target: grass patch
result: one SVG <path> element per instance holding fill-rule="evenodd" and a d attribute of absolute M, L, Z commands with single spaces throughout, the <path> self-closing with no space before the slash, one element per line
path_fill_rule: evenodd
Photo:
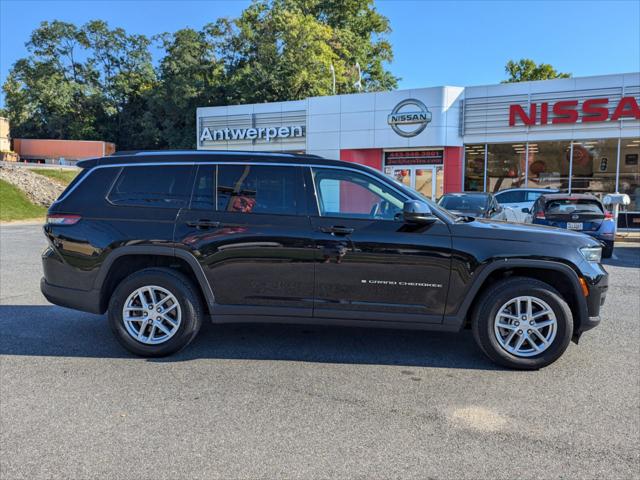
<path fill-rule="evenodd" d="M 45 216 L 47 210 L 45 207 L 31 203 L 24 193 L 14 186 L 4 180 L 0 180 L 0 221 L 4 222 L 8 221 L 29 219 L 36 218 L 41 218 Z"/>
<path fill-rule="evenodd" d="M 61 169 L 47 168 L 32 168 L 31 171 L 35 173 L 52 179 L 66 186 L 76 177 L 80 170 Z"/>

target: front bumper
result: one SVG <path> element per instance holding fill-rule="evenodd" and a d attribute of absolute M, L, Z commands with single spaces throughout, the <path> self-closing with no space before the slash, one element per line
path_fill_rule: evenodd
<path fill-rule="evenodd" d="M 100 292 L 97 290 L 92 290 L 86 291 L 52 285 L 43 277 L 40 283 L 40 288 L 42 293 L 49 302 L 64 307 L 97 314 L 101 314 L 100 307 Z"/>
<path fill-rule="evenodd" d="M 603 273 L 594 278 L 587 278 L 589 294 L 586 298 L 586 311 L 581 317 L 574 331 L 574 338 L 577 342 L 581 334 L 598 326 L 601 320 L 600 311 L 602 306 L 605 302 L 608 290 L 608 274 L 600 267 Z"/>

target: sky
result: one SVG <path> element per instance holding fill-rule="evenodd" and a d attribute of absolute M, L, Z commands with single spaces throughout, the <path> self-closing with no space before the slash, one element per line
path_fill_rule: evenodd
<path fill-rule="evenodd" d="M 379 12 L 388 17 L 393 31 L 389 36 L 394 52 L 394 60 L 388 67 L 394 75 L 401 77 L 398 87 L 403 89 L 445 85 L 466 86 L 498 83 L 505 78 L 504 66 L 509 59 L 531 58 L 537 62 L 550 63 L 560 71 L 582 76 L 640 71 L 640 0 L 618 1 L 460 1 L 376 0 L 375 5 Z M 4 82 L 12 63 L 28 55 L 25 45 L 31 32 L 43 21 L 56 19 L 81 24 L 92 19 L 102 19 L 131 33 L 151 35 L 187 27 L 198 29 L 217 18 L 237 16 L 250 2 L 244 1 L 184 0 L 0 0 L 0 82 Z M 156 60 L 161 52 L 155 51 Z"/>

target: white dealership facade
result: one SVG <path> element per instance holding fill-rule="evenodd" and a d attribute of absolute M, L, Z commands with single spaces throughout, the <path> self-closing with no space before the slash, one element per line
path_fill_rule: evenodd
<path fill-rule="evenodd" d="M 366 164 L 382 171 L 434 198 L 446 192 L 468 190 L 493 192 L 512 187 L 551 187 L 574 192 L 589 192 L 600 195 L 617 191 L 629 194 L 632 200 L 628 215 L 621 217 L 621 227 L 640 228 L 640 71 L 635 73 L 468 87 L 447 86 L 383 92 L 315 97 L 295 101 L 197 108 L 197 146 L 203 150 L 239 150 L 285 152 L 301 152 Z"/>

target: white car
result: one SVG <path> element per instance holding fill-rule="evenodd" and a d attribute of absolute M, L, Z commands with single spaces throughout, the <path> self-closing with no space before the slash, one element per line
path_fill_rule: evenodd
<path fill-rule="evenodd" d="M 512 188 L 494 193 L 494 197 L 498 201 L 500 205 L 513 211 L 519 223 L 531 223 L 531 209 L 535 201 L 543 194 L 556 193 L 560 190 L 553 189 L 531 188 Z"/>

